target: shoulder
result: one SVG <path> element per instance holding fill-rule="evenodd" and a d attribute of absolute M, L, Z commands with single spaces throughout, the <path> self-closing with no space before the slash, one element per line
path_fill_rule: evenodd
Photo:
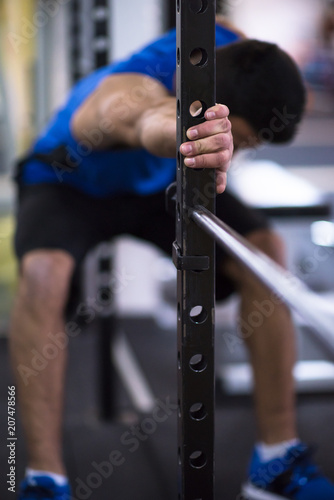
<path fill-rule="evenodd" d="M 111 73 L 140 73 L 156 79 L 166 87 L 170 91 L 172 91 L 173 85 L 173 76 L 175 72 L 176 64 L 176 34 L 174 29 L 164 34 L 147 45 L 141 48 L 126 59 L 115 63 L 111 68 Z"/>

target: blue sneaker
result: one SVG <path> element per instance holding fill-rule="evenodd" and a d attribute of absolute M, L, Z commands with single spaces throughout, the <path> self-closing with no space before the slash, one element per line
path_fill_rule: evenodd
<path fill-rule="evenodd" d="M 261 462 L 258 454 L 255 448 L 251 461 L 248 482 L 242 487 L 242 498 L 249 500 L 334 500 L 334 485 L 322 475 L 319 469 L 313 462 L 311 458 L 312 451 L 305 444 L 299 444 L 288 449 L 284 457 L 274 459 L 268 462 Z"/>
<path fill-rule="evenodd" d="M 36 476 L 25 478 L 21 483 L 19 492 L 18 496 L 18 500 L 71 500 L 71 492 L 70 487 L 68 484 L 61 486 L 57 485 L 52 478 L 45 475 L 41 476 Z"/>

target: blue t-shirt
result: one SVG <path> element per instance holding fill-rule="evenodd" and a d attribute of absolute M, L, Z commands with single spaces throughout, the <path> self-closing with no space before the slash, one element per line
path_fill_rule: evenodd
<path fill-rule="evenodd" d="M 107 76 L 116 73 L 140 73 L 155 78 L 165 86 L 168 91 L 173 92 L 173 81 L 176 68 L 176 33 L 175 28 L 125 60 L 103 67 L 81 80 L 72 90 L 64 106 L 55 116 L 33 145 L 32 154 L 46 154 L 64 144 L 68 152 L 67 161 L 74 169 L 64 168 L 62 163 L 53 161 L 51 165 L 33 158 L 25 164 L 21 180 L 25 184 L 48 183 L 65 183 L 93 196 L 102 197 L 123 193 L 152 194 L 166 188 L 175 178 L 175 158 L 159 158 L 142 149 L 114 149 L 102 151 L 95 151 L 87 144 L 94 144 L 94 135 L 85 144 L 77 142 L 72 135 L 70 128 L 71 118 L 77 109 Z M 218 25 L 216 31 L 216 46 L 226 45 L 239 39 L 236 34 Z"/>

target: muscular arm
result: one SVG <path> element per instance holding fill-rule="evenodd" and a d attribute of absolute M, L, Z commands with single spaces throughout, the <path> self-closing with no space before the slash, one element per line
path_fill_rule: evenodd
<path fill-rule="evenodd" d="M 146 148 L 152 153 L 160 156 L 169 157 L 175 156 L 176 115 L 175 106 L 175 100 L 159 82 L 147 76 L 138 74 L 116 74 L 106 78 L 92 95 L 82 104 L 73 117 L 71 125 L 73 135 L 79 141 L 87 141 L 87 137 L 93 136 L 100 137 L 100 141 L 93 145 L 95 149 L 107 149 L 115 147 Z"/>
<path fill-rule="evenodd" d="M 154 79 L 144 75 L 136 74 L 115 74 L 105 79 L 94 93 L 82 104 L 73 117 L 71 124 L 71 129 L 74 136 L 78 141 L 87 142 L 89 137 L 95 137 L 90 145 L 101 150 L 117 147 L 144 148 L 155 155 L 163 157 L 175 157 L 176 151 L 176 102 L 175 97 L 170 95 L 164 86 Z M 226 106 L 216 105 L 207 110 L 205 114 L 206 121 L 186 131 L 189 141 L 181 145 L 181 153 L 186 157 L 185 164 L 192 168 L 216 168 L 217 174 L 217 192 L 221 192 L 225 189 L 226 181 L 226 173 L 229 167 L 233 149 L 233 141 L 231 133 L 231 125 L 228 119 L 229 112 Z"/>

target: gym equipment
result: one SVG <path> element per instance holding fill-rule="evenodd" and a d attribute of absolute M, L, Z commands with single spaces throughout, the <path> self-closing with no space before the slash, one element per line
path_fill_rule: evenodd
<path fill-rule="evenodd" d="M 215 408 L 214 349 L 214 240 L 245 266 L 272 291 L 273 303 L 285 302 L 299 312 L 317 331 L 330 350 L 334 352 L 334 309 L 330 303 L 313 293 L 299 280 L 251 246 L 214 215 L 215 182 L 213 173 L 205 169 L 196 172 L 184 166 L 178 147 L 186 140 L 186 130 L 203 119 L 205 109 L 215 103 L 215 66 L 214 62 L 215 0 L 176 0 L 177 50 L 177 163 L 176 210 L 176 240 L 173 246 L 173 258 L 177 271 L 178 374 L 178 406 L 179 500 L 214 499 L 214 412 Z M 172 187 L 167 192 L 167 205 L 172 206 Z M 199 229 L 205 231 L 212 238 L 205 238 Z"/>
<path fill-rule="evenodd" d="M 185 168 L 181 154 L 177 154 L 176 239 L 174 246 L 174 262 L 178 271 L 178 396 L 179 482 L 179 500 L 214 499 L 214 391 L 215 387 L 214 360 L 214 239 L 223 240 L 220 224 L 214 218 L 215 185 L 213 171 L 196 171 Z M 203 119 L 205 109 L 215 103 L 214 27 L 215 21 L 215 2 L 208 0 L 177 0 L 177 149 L 185 139 L 185 130 Z M 128 346 L 123 342 L 117 342 L 115 362 L 124 354 L 122 365 L 134 365 L 133 358 L 128 356 Z M 102 345 L 101 353 L 109 363 L 108 351 L 109 339 L 105 336 L 106 344 Z M 145 410 L 152 407 L 152 396 L 145 391 Z M 213 238 L 204 238 L 199 226 L 208 232 Z M 108 264 L 104 263 L 99 271 L 110 271 Z M 206 209 L 197 205 L 205 199 Z M 274 280 L 282 271 L 277 268 Z M 325 323 L 326 339 L 329 324 Z M 111 378 L 109 372 L 103 379 Z M 249 263 L 254 262 L 252 253 Z M 108 406 L 104 413 L 111 412 Z M 284 282 L 283 289 L 288 287 Z M 101 287 L 106 291 L 102 282 Z"/>
<path fill-rule="evenodd" d="M 272 297 L 273 304 L 280 302 L 285 302 L 303 316 L 312 327 L 316 329 L 323 342 L 327 344 L 327 348 L 334 353 L 334 334 L 333 330 L 334 320 L 334 307 L 329 301 L 319 296 L 306 287 L 304 283 L 295 276 L 284 269 L 250 244 L 243 238 L 203 207 L 199 206 L 191 211 L 190 216 L 197 224 L 211 236 L 227 251 L 245 266 L 265 285 L 273 292 Z"/>
<path fill-rule="evenodd" d="M 194 206 L 202 196 L 206 196 L 208 208 L 214 212 L 215 186 L 214 173 L 209 169 L 191 170 L 184 165 L 182 155 L 177 153 L 176 225 L 176 240 L 173 246 L 173 259 L 177 269 L 178 349 L 178 446 L 179 468 L 179 500 L 210 499 L 214 497 L 214 393 L 215 389 L 214 362 L 214 292 L 215 260 L 214 241 L 209 238 L 203 238 L 194 221 L 189 218 L 188 209 Z M 181 144 L 186 141 L 186 129 L 204 120 L 205 109 L 215 104 L 215 1 L 202 0 L 178 0 L 176 4 L 177 48 L 177 152 Z M 204 194 L 204 190 L 210 191 L 210 196 Z"/>
<path fill-rule="evenodd" d="M 110 17 L 111 6 L 109 0 L 72 0 L 70 4 L 71 13 L 70 17 L 71 23 L 71 70 L 73 83 L 75 82 L 95 69 L 108 64 L 110 60 Z"/>

